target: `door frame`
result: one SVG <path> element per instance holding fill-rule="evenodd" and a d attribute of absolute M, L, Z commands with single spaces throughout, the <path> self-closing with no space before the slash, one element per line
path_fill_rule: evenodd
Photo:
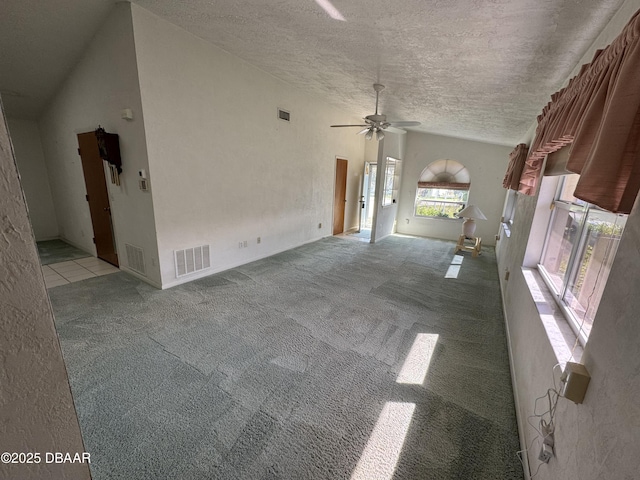
<path fill-rule="evenodd" d="M 344 233 L 345 214 L 347 199 L 348 159 L 342 156 L 335 156 L 334 185 L 332 224 L 332 235 L 336 235 Z M 344 162 L 345 173 L 344 178 L 344 199 L 341 200 L 337 199 L 338 191 L 338 166 L 340 162 Z M 336 228 L 336 211 L 339 207 L 342 212 L 342 223 L 340 231 Z"/>
<path fill-rule="evenodd" d="M 360 206 L 359 224 L 358 228 L 360 232 L 363 228 L 367 228 L 366 224 L 369 211 L 371 211 L 372 223 L 373 225 L 373 207 L 375 203 L 376 195 L 376 185 L 371 183 L 371 170 L 373 166 L 377 169 L 377 163 L 365 161 L 364 164 L 360 194 Z"/>

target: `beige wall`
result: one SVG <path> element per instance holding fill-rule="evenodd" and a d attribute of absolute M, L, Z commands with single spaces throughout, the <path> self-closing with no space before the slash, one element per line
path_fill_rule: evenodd
<path fill-rule="evenodd" d="M 637 201 L 628 221 L 581 360 L 592 376 L 583 405 L 577 405 L 565 399 L 560 398 L 556 415 L 555 456 L 548 465 L 541 466 L 535 480 L 622 480 L 639 478 L 640 464 L 638 449 L 640 442 L 640 323 L 637 318 L 640 306 L 640 209 Z M 552 369 L 557 360 L 548 335 L 543 325 L 521 270 L 522 263 L 532 263 L 539 254 L 545 226 L 537 225 L 537 220 L 545 215 L 536 215 L 536 210 L 549 208 L 542 203 L 537 205 L 537 198 L 518 195 L 511 237 L 502 236 L 497 249 L 514 378 L 514 390 L 517 400 L 522 443 L 529 445 L 536 434 L 526 421 L 534 412 L 535 398 L 544 395 L 553 385 Z M 605 29 L 593 48 L 585 55 L 580 64 L 590 61 L 594 48 L 606 46 L 621 30 L 640 5 L 640 0 L 628 0 L 619 13 Z M 532 473 L 538 468 L 537 456 L 540 448 L 539 443 L 528 455 Z M 505 280 L 505 271 L 510 271 L 509 280 Z M 538 413 L 545 410 L 539 401 Z M 531 136 L 522 140 L 530 143 Z"/>
<path fill-rule="evenodd" d="M 31 224 L 33 228 L 36 240 L 45 240 L 57 238 L 59 234 L 56 215 L 48 177 L 48 172 L 46 167 L 37 123 L 31 120 L 13 119 L 8 119 L 9 128 L 21 179 L 22 186 L 25 192 Z"/>
<path fill-rule="evenodd" d="M 469 170 L 471 181 L 469 203 L 478 206 L 488 219 L 475 221 L 477 225 L 476 235 L 481 237 L 484 245 L 494 245 L 504 202 L 504 192 L 502 182 L 508 161 L 508 156 L 513 147 L 509 147 L 417 132 L 409 132 L 407 136 L 406 155 L 398 216 L 397 231 L 401 233 L 456 241 L 461 232 L 461 220 L 454 220 L 423 218 L 414 216 L 415 199 L 418 180 L 423 169 L 431 162 L 442 159 L 452 159 L 462 164 Z"/>
<path fill-rule="evenodd" d="M 163 287 L 175 285 L 282 251 L 331 234 L 336 156 L 347 159 L 349 163 L 345 228 L 357 225 L 359 185 L 353 175 L 361 175 L 363 168 L 363 138 L 353 129 L 330 129 L 331 124 L 357 122 L 352 116 L 298 90 L 133 4 L 134 31 L 149 156 L 149 168 L 153 197 Z M 174 250 L 211 244 L 211 269 L 187 277 L 175 278 Z M 277 107 L 290 111 L 291 123 L 277 119 Z M 238 248 L 246 240 L 247 247 Z"/>
<path fill-rule="evenodd" d="M 120 186 L 112 184 L 107 176 L 107 185 L 120 267 L 127 270 L 126 243 L 143 249 L 147 281 L 156 286 L 161 286 L 152 196 L 154 179 L 150 177 L 152 191 L 144 192 L 138 188 L 138 170 L 149 169 L 143 114 L 141 102 L 130 3 L 121 2 L 116 4 L 106 20 L 87 47 L 82 56 L 46 109 L 39 121 L 40 133 L 54 201 L 61 237 L 88 252 L 95 253 L 93 242 L 93 229 L 86 199 L 86 188 L 78 148 L 77 133 L 92 132 L 101 125 L 107 132 L 119 134 L 123 170 Z M 122 120 L 122 111 L 125 107 L 133 111 L 133 121 Z"/>
<path fill-rule="evenodd" d="M 84 464 L 57 464 L 45 462 L 45 452 L 59 452 L 82 453 L 84 449 L 66 371 L 54 325 L 53 316 L 37 254 L 33 233 L 27 214 L 26 206 L 3 115 L 0 110 L 0 213 L 2 233 L 0 239 L 0 366 L 0 452 L 41 452 L 40 464 L 25 465 L 0 463 L 0 479 L 90 479 L 88 466 Z"/>

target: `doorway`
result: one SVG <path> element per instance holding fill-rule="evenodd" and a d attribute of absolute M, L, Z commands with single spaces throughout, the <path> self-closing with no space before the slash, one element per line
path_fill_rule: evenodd
<path fill-rule="evenodd" d="M 341 234 L 344 230 L 345 211 L 346 199 L 346 191 L 347 169 L 348 162 L 346 159 L 336 158 L 336 167 L 334 197 L 333 235 Z"/>
<path fill-rule="evenodd" d="M 96 247 L 97 257 L 117 267 L 119 266 L 112 223 L 111 212 L 103 162 L 99 151 L 98 142 L 95 132 L 77 134 L 80 154 L 87 193 L 86 199 L 89 204 L 90 214 L 94 232 L 94 243 Z"/>
<path fill-rule="evenodd" d="M 371 237 L 371 231 L 373 224 L 373 220 L 375 201 L 376 197 L 375 192 L 376 186 L 377 164 L 373 163 L 365 162 L 362 185 L 361 190 L 359 236 L 369 238 Z"/>

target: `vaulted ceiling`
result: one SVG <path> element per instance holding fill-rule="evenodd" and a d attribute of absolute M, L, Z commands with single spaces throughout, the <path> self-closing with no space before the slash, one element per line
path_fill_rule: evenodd
<path fill-rule="evenodd" d="M 387 86 L 380 99 L 380 110 L 392 120 L 417 120 L 423 124 L 417 130 L 510 145 L 520 140 L 552 93 L 559 88 L 624 0 L 237 0 L 137 0 L 137 4 L 300 89 L 361 117 L 373 113 L 375 105 L 374 81 Z M 116 0 L 3 0 L 0 18 L 0 91 L 8 116 L 37 119 L 80 55 Z"/>

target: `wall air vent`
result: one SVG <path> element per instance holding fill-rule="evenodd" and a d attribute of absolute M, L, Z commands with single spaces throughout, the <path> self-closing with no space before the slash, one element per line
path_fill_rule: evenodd
<path fill-rule="evenodd" d="M 282 109 L 278 108 L 278 118 L 281 120 L 285 121 L 290 122 L 290 112 Z"/>
<path fill-rule="evenodd" d="M 146 276 L 146 272 L 144 260 L 144 253 L 142 248 L 125 243 L 126 250 L 127 264 L 130 269 L 142 275 Z"/>
<path fill-rule="evenodd" d="M 175 257 L 176 277 L 181 277 L 196 272 L 210 268 L 210 248 L 208 244 L 201 246 L 175 251 Z"/>

